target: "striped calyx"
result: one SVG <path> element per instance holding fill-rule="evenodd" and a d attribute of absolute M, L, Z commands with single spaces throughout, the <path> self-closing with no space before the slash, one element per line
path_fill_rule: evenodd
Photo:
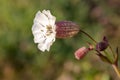
<path fill-rule="evenodd" d="M 77 34 L 80 30 L 80 27 L 75 23 L 71 21 L 60 21 L 55 23 L 56 25 L 56 37 L 59 38 L 65 38 L 72 37 Z"/>

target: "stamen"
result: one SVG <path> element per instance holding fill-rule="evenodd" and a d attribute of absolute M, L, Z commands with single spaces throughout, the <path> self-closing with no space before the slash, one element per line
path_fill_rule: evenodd
<path fill-rule="evenodd" d="M 47 27 L 47 33 L 46 34 L 47 36 L 51 35 L 52 32 L 53 34 L 52 28 L 49 24 Z"/>

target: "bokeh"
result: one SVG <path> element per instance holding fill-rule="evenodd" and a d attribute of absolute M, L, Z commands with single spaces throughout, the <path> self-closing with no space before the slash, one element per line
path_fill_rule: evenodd
<path fill-rule="evenodd" d="M 114 49 L 118 46 L 120 46 L 120 0 L 0 0 L 0 80 L 119 80 L 116 75 L 116 74 L 109 64 L 107 64 L 101 61 L 95 53 L 96 52 L 92 51 L 84 57 L 84 58 L 80 60 L 76 60 L 74 56 L 74 52 L 79 48 L 83 46 L 87 46 L 87 42 L 93 43 L 88 37 L 81 33 L 71 38 L 61 39 L 56 39 L 55 43 L 51 46 L 50 52 L 42 52 L 37 48 L 37 44 L 34 43 L 32 34 L 31 29 L 36 12 L 39 10 L 47 9 L 50 10 L 53 15 L 56 16 L 57 21 L 66 20 L 72 21 L 77 23 L 81 27 L 79 28 L 83 30 L 90 34 L 95 40 L 99 41 L 101 40 L 103 36 L 107 36 L 108 39 Z"/>

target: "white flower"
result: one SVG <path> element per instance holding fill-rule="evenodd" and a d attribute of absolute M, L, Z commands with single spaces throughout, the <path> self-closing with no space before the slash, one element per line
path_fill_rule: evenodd
<path fill-rule="evenodd" d="M 51 14 L 49 10 L 43 10 L 42 12 L 38 11 L 36 14 L 35 18 L 34 19 L 34 23 L 32 27 L 32 32 L 34 36 L 34 42 L 37 43 L 38 43 L 38 48 L 42 51 L 44 52 L 45 50 L 49 51 L 50 47 L 53 43 L 55 41 L 56 33 L 56 27 L 55 23 L 56 17 L 55 17 Z"/>

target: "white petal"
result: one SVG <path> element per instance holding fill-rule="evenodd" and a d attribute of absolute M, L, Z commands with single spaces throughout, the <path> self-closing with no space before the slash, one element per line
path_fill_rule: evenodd
<path fill-rule="evenodd" d="M 37 30 L 36 29 L 46 28 L 44 26 L 37 22 L 32 25 L 32 30 L 35 30 L 33 29 Z"/>
<path fill-rule="evenodd" d="M 44 52 L 46 48 L 45 49 L 44 44 L 38 44 L 38 49 L 39 49 Z"/>
<path fill-rule="evenodd" d="M 47 51 L 49 51 L 50 47 L 53 43 L 55 40 L 55 38 L 50 38 L 46 40 L 47 49 L 46 47 Z"/>
<path fill-rule="evenodd" d="M 49 41 L 48 43 L 47 41 L 47 39 L 45 45 L 46 46 L 46 50 L 49 51 L 50 50 L 50 46 L 53 44 Z"/>
<path fill-rule="evenodd" d="M 34 38 L 34 42 L 37 43 L 42 43 L 47 39 L 42 36 L 35 36 Z"/>
<path fill-rule="evenodd" d="M 45 39 L 44 43 L 39 43 L 38 46 L 39 49 L 44 52 L 45 50 L 49 50 L 50 46 L 49 43 L 45 42 L 47 41 Z"/>
<path fill-rule="evenodd" d="M 44 52 L 45 50 L 49 51 L 50 49 L 51 44 L 52 45 L 55 40 L 51 38 L 44 40 L 44 42 L 43 43 L 39 43 L 38 46 L 39 49 Z"/>
<path fill-rule="evenodd" d="M 44 35 L 47 31 L 47 29 L 41 25 L 37 23 L 35 24 L 33 24 L 32 29 L 32 33 L 34 34 L 39 33 L 43 33 Z"/>
<path fill-rule="evenodd" d="M 49 51 L 50 50 L 50 46 L 53 44 L 48 43 L 46 44 L 47 46 L 46 50 Z"/>
<path fill-rule="evenodd" d="M 39 11 L 38 11 L 35 17 L 34 22 L 35 23 L 39 23 L 44 26 L 48 25 L 49 23 L 47 16 L 44 15 L 46 14 L 44 14 Z"/>
<path fill-rule="evenodd" d="M 50 12 L 49 10 L 43 10 L 42 13 L 44 14 L 49 18 L 53 18 L 53 16 Z"/>
<path fill-rule="evenodd" d="M 32 29 L 33 34 L 34 33 L 38 32 L 43 29 L 45 29 L 39 24 L 33 24 Z"/>
<path fill-rule="evenodd" d="M 56 17 L 51 14 L 49 10 L 43 10 L 42 13 L 44 13 L 47 17 L 49 21 L 50 25 L 52 25 L 52 27 L 55 23 Z"/>

